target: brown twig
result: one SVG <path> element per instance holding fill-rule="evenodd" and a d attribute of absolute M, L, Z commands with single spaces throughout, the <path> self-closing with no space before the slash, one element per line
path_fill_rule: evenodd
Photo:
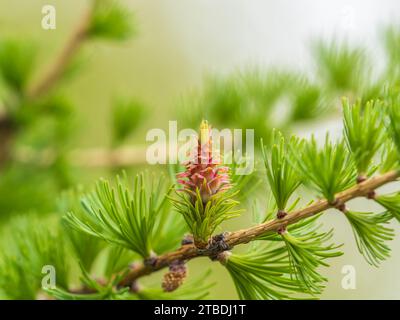
<path fill-rule="evenodd" d="M 34 100 L 40 97 L 52 89 L 52 88 L 61 78 L 72 59 L 87 37 L 88 31 L 90 24 L 91 10 L 88 10 L 64 47 L 61 52 L 42 79 L 30 87 L 25 94 L 25 99 Z M 13 141 L 19 128 L 13 125 L 13 121 L 9 114 L 4 112 L 0 114 L 0 167 L 7 163 L 11 156 Z"/>
<path fill-rule="evenodd" d="M 310 217 L 331 208 L 336 207 L 325 200 L 320 200 L 307 207 L 287 214 L 285 217 L 266 222 L 250 228 L 228 233 L 224 235 L 224 241 L 227 246 L 231 248 L 240 244 L 247 243 L 268 232 L 277 232 L 282 228 L 306 218 Z M 213 248 L 201 249 L 197 248 L 192 244 L 182 245 L 177 251 L 164 254 L 158 257 L 153 264 L 136 263 L 124 279 L 118 284 L 122 287 L 130 286 L 139 278 L 169 266 L 173 261 L 186 261 L 198 257 L 215 255 Z M 359 197 L 367 197 L 370 192 L 390 182 L 397 180 L 400 175 L 400 171 L 392 171 L 382 175 L 376 176 L 366 180 L 336 195 L 336 199 L 335 203 L 345 203 L 352 199 Z"/>
<path fill-rule="evenodd" d="M 89 168 L 104 167 L 115 167 L 145 164 L 146 162 L 146 147 L 137 146 L 135 147 L 120 147 L 116 149 L 97 148 L 81 149 L 77 149 L 70 151 L 67 155 L 67 159 L 72 166 Z M 49 149 L 38 151 L 28 147 L 21 147 L 14 151 L 13 159 L 21 163 L 27 163 L 43 167 L 49 166 L 53 164 L 57 157 L 55 150 Z"/>
<path fill-rule="evenodd" d="M 5 114 L 0 114 L 0 168 L 5 164 L 7 163 L 10 158 L 11 154 L 11 150 L 14 136 L 15 126 L 15 125 L 11 118 L 9 117 Z"/>
<path fill-rule="evenodd" d="M 27 96 L 31 99 L 35 99 L 50 91 L 52 88 L 60 79 L 76 53 L 87 38 L 92 12 L 93 11 L 89 9 L 83 16 L 75 31 L 71 34 L 70 38 L 54 62 L 50 67 L 41 80 L 33 84 L 31 88 L 28 91 Z"/>

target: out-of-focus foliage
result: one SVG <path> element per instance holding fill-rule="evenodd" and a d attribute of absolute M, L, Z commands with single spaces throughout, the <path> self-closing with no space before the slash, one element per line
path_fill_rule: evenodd
<path fill-rule="evenodd" d="M 88 33 L 91 37 L 115 40 L 124 40 L 133 35 L 135 30 L 132 23 L 133 17 L 132 13 L 130 13 L 123 7 L 114 1 L 108 0 L 94 0 L 94 8 L 91 19 Z"/>
<path fill-rule="evenodd" d="M 83 197 L 82 208 L 77 205 L 75 194 L 66 195 L 62 203 L 61 210 L 73 210 L 65 216 L 66 228 L 55 228 L 54 234 L 48 230 L 49 224 L 34 229 L 30 228 L 31 223 L 41 225 L 34 217 L 26 216 L 10 225 L 11 231 L 16 237 L 1 257 L 1 275 L 12 274 L 11 280 L 4 277 L 3 290 L 8 297 L 33 298 L 42 293 L 61 299 L 110 299 L 201 298 L 205 296 L 210 285 L 204 282 L 195 287 L 188 282 L 171 294 L 151 287 L 146 289 L 135 282 L 131 284 L 131 290 L 120 287 L 121 280 L 129 272 L 128 263 L 132 259 L 142 259 L 144 264 L 156 261 L 158 254 L 178 247 L 178 239 L 184 235 L 184 225 L 178 216 L 172 219 L 172 213 L 166 201 L 169 191 L 161 187 L 163 179 L 152 177 L 156 184 L 146 184 L 143 176 L 134 178 L 131 188 L 127 177 L 123 183 L 119 178 L 114 188 L 106 181 L 100 182 L 94 191 Z M 356 161 L 351 161 L 351 154 L 357 154 L 355 145 L 344 141 L 332 142 L 327 134 L 324 146 L 319 147 L 313 137 L 309 140 L 300 141 L 294 138 L 286 142 L 281 134 L 277 133 L 273 140 L 274 146 L 270 156 L 264 153 L 267 172 L 267 181 L 272 195 L 269 199 L 265 213 L 259 217 L 258 222 L 267 222 L 272 220 L 276 212 L 286 210 L 285 215 L 294 213 L 301 198 L 297 198 L 291 205 L 287 206 L 289 199 L 302 183 L 318 191 L 320 197 L 327 199 L 332 207 L 340 210 L 352 227 L 358 248 L 368 263 L 375 266 L 389 257 L 390 249 L 387 242 L 393 239 L 395 233 L 387 225 L 393 217 L 398 218 L 398 194 L 382 195 L 369 197 L 388 210 L 382 213 L 353 211 L 338 201 L 337 194 L 359 183 L 356 172 L 359 165 Z M 323 292 L 327 279 L 320 271 L 320 267 L 329 267 L 327 260 L 341 255 L 340 246 L 331 242 L 333 230 L 326 231 L 317 223 L 320 213 L 287 226 L 283 225 L 275 232 L 270 231 L 253 238 L 259 241 L 247 255 L 220 251 L 216 257 L 226 268 L 233 280 L 240 298 L 255 299 L 278 299 L 301 298 L 308 294 L 312 299 Z M 40 287 L 38 274 L 47 261 L 58 269 L 57 288 Z M 71 269 L 66 262 L 79 264 L 81 269 L 80 285 L 85 291 L 74 292 L 70 290 L 69 273 Z M 106 261 L 100 279 L 90 273 L 94 262 L 107 245 Z M 200 198 L 195 212 L 180 210 L 183 215 L 193 214 L 186 219 L 194 237 L 199 236 L 196 232 L 197 215 L 204 214 L 199 209 Z M 356 103 L 348 115 L 370 116 L 369 121 L 375 119 L 368 109 L 362 110 Z M 360 124 L 347 118 L 346 127 L 348 139 L 355 138 L 350 133 L 358 130 Z M 380 114 L 383 122 L 390 124 L 393 119 L 391 109 L 384 109 Z M 364 149 L 370 136 L 367 131 L 359 137 L 358 147 Z M 210 201 L 202 204 L 217 212 L 221 207 Z M 213 245 L 212 231 L 199 235 Z M 388 140 L 393 126 L 381 127 Z M 208 228 L 215 229 L 220 221 L 209 220 Z M 288 190 L 279 186 L 286 180 L 292 181 Z M 367 165 L 371 158 L 370 154 L 365 158 L 360 157 Z M 14 287 L 23 288 L 23 296 Z M 378 170 L 368 170 L 368 174 L 373 174 Z M 230 212 L 229 207 L 221 213 Z M 31 269 L 26 273 L 27 263 Z M 374 126 L 368 130 L 376 130 Z M 367 108 L 373 104 L 367 103 Z"/>
<path fill-rule="evenodd" d="M 45 77 L 50 67 L 54 67 L 53 62 L 48 66 L 38 66 L 35 58 L 38 45 L 25 40 L 0 39 L 0 126 L 6 123 L 5 134 L 0 127 L 0 146 L 8 149 L 0 148 L 0 152 L 10 153 L 8 163 L 0 164 L 0 188 L 2 192 L 0 203 L 0 216 L 32 210 L 45 213 L 54 210 L 59 191 L 72 186 L 77 182 L 76 170 L 70 166 L 68 154 L 72 145 L 71 141 L 79 135 L 77 128 L 76 113 L 82 106 L 75 105 L 65 91 L 66 80 L 71 80 L 71 69 L 75 75 L 82 72 L 81 64 L 75 62 L 81 57 L 80 46 L 72 46 L 76 49 L 56 73 L 57 77 L 51 83 L 51 89 L 37 94 L 32 92 L 32 88 Z M 89 42 L 93 39 L 104 39 L 125 40 L 135 32 L 133 16 L 116 1 L 101 1 L 93 0 L 86 15 L 82 13 L 81 19 L 88 19 L 88 30 L 70 39 L 80 43 Z M 143 118 L 144 107 L 135 102 L 124 102 L 125 107 L 120 106 L 115 108 L 114 121 L 115 127 L 111 127 L 115 139 L 120 139 L 118 144 L 129 135 Z M 25 181 L 21 183 L 20 176 L 24 176 Z M 35 73 L 39 73 L 39 77 L 31 77 Z M 63 61 L 55 58 L 51 57 L 50 60 Z M 34 70 L 40 67 L 41 71 Z"/>
<path fill-rule="evenodd" d="M 192 127 L 202 119 L 206 118 L 220 127 L 250 128 L 255 129 L 256 139 L 260 137 L 268 138 L 273 127 L 281 127 L 287 129 L 289 125 L 298 120 L 309 119 L 319 116 L 325 109 L 321 107 L 322 96 L 316 92 L 316 87 L 301 76 L 284 71 L 270 70 L 263 71 L 256 69 L 237 73 L 225 77 L 217 76 L 206 78 L 203 93 L 194 93 L 189 97 L 182 99 L 178 116 L 188 125 Z M 288 110 L 282 113 L 282 109 L 287 110 L 282 105 L 290 104 Z M 307 90 L 303 92 L 303 86 L 306 82 Z"/>
<path fill-rule="evenodd" d="M 332 206 L 336 206 L 336 194 L 357 184 L 357 175 L 372 175 L 399 169 L 400 149 L 400 96 L 384 88 L 389 87 L 396 92 L 400 83 L 400 32 L 395 26 L 385 31 L 384 42 L 387 60 L 382 72 L 374 69 L 375 64 L 365 49 L 346 42 L 316 42 L 312 49 L 315 68 L 311 75 L 292 70 L 252 68 L 225 76 L 215 75 L 205 79 L 203 90 L 184 97 L 180 106 L 167 114 L 182 120 L 191 127 L 195 127 L 205 117 L 219 127 L 254 128 L 257 141 L 261 136 L 267 143 L 263 155 L 266 170 L 249 176 L 232 176 L 232 191 L 207 206 L 198 199 L 196 207 L 187 199 L 178 199 L 174 203 L 179 215 L 168 200 L 169 190 L 161 186 L 166 179 L 156 173 L 152 187 L 141 178 L 110 183 L 104 178 L 91 193 L 73 191 L 67 192 L 58 200 L 60 191 L 74 185 L 86 172 L 78 176 L 68 160 L 71 141 L 76 135 L 74 116 L 83 106 L 74 105 L 64 89 L 70 71 L 81 72 L 74 63 L 80 55 L 79 49 L 60 71 L 58 80 L 49 91 L 33 98 L 30 91 L 36 64 L 35 55 L 37 46 L 25 41 L 0 39 L 0 117 L 0 147 L 9 143 L 11 161 L 0 166 L 0 216 L 25 213 L 11 219 L 0 236 L 8 238 L 0 244 L 0 292 L 8 299 L 31 299 L 48 295 L 60 299 L 198 299 L 206 297 L 211 284 L 204 280 L 208 274 L 198 278 L 192 277 L 173 293 L 163 292 L 159 285 L 147 286 L 135 282 L 131 288 L 119 288 L 119 282 L 130 269 L 129 265 L 133 260 L 148 263 L 158 255 L 177 248 L 187 230 L 198 236 L 207 244 L 217 227 L 226 219 L 236 217 L 238 212 L 232 209 L 240 199 L 246 205 L 254 200 L 255 189 L 263 178 L 266 182 L 270 200 L 265 215 L 261 215 L 259 224 L 273 219 L 278 212 L 288 214 L 295 212 L 300 201 L 298 189 L 301 185 L 316 190 L 319 198 L 326 198 Z M 332 231 L 326 231 L 317 223 L 318 215 L 258 237 L 253 251 L 243 254 L 236 253 L 228 254 L 223 262 L 237 289 L 240 298 L 262 299 L 295 298 L 309 294 L 312 299 L 322 292 L 327 280 L 320 269 L 329 265 L 326 260 L 340 255 L 339 246 L 331 243 Z M 372 266 L 390 257 L 388 243 L 395 234 L 387 225 L 392 218 L 399 220 L 399 197 L 397 193 L 370 196 L 387 212 L 358 212 L 338 206 L 352 227 L 359 251 Z M 124 40 L 135 34 L 134 18 L 118 2 L 103 0 L 92 1 L 87 29 L 78 38 L 87 42 L 94 40 Z M 333 141 L 327 137 L 323 146 L 319 146 L 314 138 L 307 140 L 286 137 L 295 125 L 334 113 L 342 95 L 350 96 L 344 108 L 345 140 Z M 118 101 L 111 105 L 110 128 L 112 147 L 121 146 L 137 130 L 146 117 L 151 118 L 149 107 L 132 98 Z M 42 288 L 43 268 L 46 264 L 56 267 L 56 288 Z M 282 133 L 271 134 L 274 127 L 281 129 Z M 376 165 L 374 161 L 380 154 L 382 162 Z M 4 133 L 10 134 L 11 139 L 4 141 Z"/>
<path fill-rule="evenodd" d="M 0 76 L 9 89 L 13 90 L 18 94 L 22 94 L 29 80 L 33 70 L 35 61 L 35 50 L 33 44 L 25 43 L 10 39 L 6 40 L 2 39 L 0 46 Z"/>
<path fill-rule="evenodd" d="M 391 80 L 395 82 L 394 84 L 399 85 L 400 73 L 400 30 L 398 26 L 393 25 L 384 30 L 383 34 L 384 46 L 388 61 L 386 69 L 386 76 Z"/>
<path fill-rule="evenodd" d="M 397 96 L 390 98 L 387 105 L 390 121 L 388 127 L 389 125 L 389 130 L 393 140 L 397 148 L 398 154 L 400 158 L 400 94 L 395 95 Z"/>
<path fill-rule="evenodd" d="M 71 293 L 61 289 L 53 289 L 45 290 L 48 294 L 60 300 L 136 300 L 140 299 L 145 300 L 198 300 L 206 298 L 209 294 L 209 290 L 214 284 L 206 281 L 210 273 L 208 270 L 206 273 L 183 284 L 178 290 L 171 292 L 163 292 L 161 289 L 153 287 L 142 287 L 138 293 L 132 293 L 125 289 L 115 293 L 112 286 L 117 282 L 110 282 L 110 285 L 106 286 L 100 286 L 90 278 L 88 274 L 85 274 L 84 279 L 91 289 L 95 289 L 96 293 L 88 294 Z"/>
<path fill-rule="evenodd" d="M 136 100 L 123 100 L 119 99 L 113 106 L 112 113 L 112 132 L 113 144 L 116 145 L 123 143 L 139 126 L 146 116 L 146 111 L 148 110 L 144 104 Z"/>
<path fill-rule="evenodd" d="M 102 240 L 82 232 L 78 232 L 67 225 L 63 222 L 62 226 L 71 244 L 72 250 L 83 268 L 90 271 L 96 258 L 105 247 L 105 242 Z M 63 215 L 67 212 L 73 212 L 80 217 L 84 217 L 83 209 L 80 203 L 81 193 L 75 190 L 71 190 L 63 193 L 59 200 L 58 207 L 59 212 Z"/>
<path fill-rule="evenodd" d="M 400 57 L 398 53 L 400 34 L 397 27 L 392 26 L 385 29 L 383 34 L 384 48 L 387 54 L 387 61 L 383 72 L 375 67 L 376 63 L 365 48 L 353 44 L 347 41 L 325 41 L 319 40 L 314 42 L 311 48 L 313 68 L 313 75 L 307 75 L 295 70 L 281 70 L 276 68 L 264 70 L 253 68 L 247 69 L 224 76 L 210 76 L 205 79 L 203 89 L 183 98 L 178 107 L 178 117 L 183 120 L 186 125 L 192 127 L 197 125 L 204 117 L 220 127 L 254 128 L 257 136 L 268 140 L 272 128 L 278 128 L 284 131 L 290 131 L 295 124 L 334 113 L 338 106 L 340 98 L 344 95 L 349 97 L 352 104 L 355 98 L 360 99 L 364 103 L 369 100 L 385 98 L 384 89 L 386 85 L 400 85 Z"/>
<path fill-rule="evenodd" d="M 13 237 L 13 241 L 2 242 L 2 252 L 0 264 L 0 286 L 8 298 L 17 299 L 35 299 L 42 286 L 42 281 L 49 270 L 45 269 L 45 266 L 50 266 L 56 274 L 56 284 L 61 288 L 67 288 L 69 271 L 68 255 L 65 244 L 65 239 L 60 229 L 52 223 L 32 215 L 28 215 L 14 218 L 8 226 Z"/>
<path fill-rule="evenodd" d="M 314 44 L 313 51 L 320 81 L 329 88 L 334 91 L 341 92 L 356 93 L 360 92 L 364 83 L 368 78 L 371 67 L 363 48 L 354 47 L 348 43 L 339 43 L 335 41 L 328 43 L 319 41 Z"/>

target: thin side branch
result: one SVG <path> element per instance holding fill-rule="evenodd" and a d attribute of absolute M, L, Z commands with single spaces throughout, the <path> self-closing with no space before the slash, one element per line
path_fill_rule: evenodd
<path fill-rule="evenodd" d="M 71 35 L 69 40 L 63 48 L 61 52 L 40 81 L 32 85 L 32 86 L 28 91 L 28 98 L 35 99 L 50 91 L 62 76 L 74 56 L 84 42 L 87 38 L 92 12 L 93 11 L 89 9 L 83 16 L 80 22 L 75 30 Z"/>
<path fill-rule="evenodd" d="M 73 57 L 87 37 L 92 11 L 88 10 L 84 16 L 76 29 L 72 34 L 69 40 L 55 61 L 50 67 L 48 71 L 40 81 L 34 84 L 27 90 L 26 97 L 33 100 L 39 98 L 46 93 L 51 90 L 54 85 L 59 81 Z M 5 112 L 0 109 L 0 167 L 6 163 L 7 163 L 11 156 L 11 151 L 14 138 L 17 132 L 17 128 L 13 124 L 11 117 Z"/>
<path fill-rule="evenodd" d="M 391 171 L 382 175 L 376 176 L 354 186 L 336 195 L 336 200 L 334 204 L 330 203 L 326 200 L 320 200 L 305 208 L 290 213 L 283 218 L 270 221 L 249 228 L 227 233 L 224 238 L 225 243 L 231 248 L 237 245 L 247 243 L 268 232 L 276 232 L 281 228 L 317 214 L 331 208 L 337 207 L 344 204 L 350 200 L 359 197 L 367 197 L 374 190 L 386 184 L 397 180 L 400 176 L 400 171 Z M 132 286 L 137 279 L 169 266 L 173 261 L 184 261 L 203 256 L 215 256 L 215 248 L 199 249 L 192 244 L 182 246 L 177 250 L 160 256 L 150 263 L 145 263 L 135 264 L 124 279 L 118 284 L 122 287 Z"/>
<path fill-rule="evenodd" d="M 110 168 L 124 166 L 137 165 L 146 164 L 146 147 L 136 146 L 134 147 L 120 147 L 115 149 L 99 148 L 78 149 L 72 150 L 67 154 L 67 158 L 70 164 L 77 167 L 93 168 L 102 167 Z M 28 147 L 20 147 L 13 153 L 13 159 L 21 163 L 27 163 L 43 167 L 47 167 L 53 164 L 58 156 L 55 150 L 49 149 L 38 151 Z"/>
<path fill-rule="evenodd" d="M 12 146 L 15 128 L 15 126 L 11 118 L 9 118 L 6 114 L 2 113 L 1 115 L 0 113 L 0 168 L 6 163 L 7 163 L 10 157 L 10 151 Z"/>

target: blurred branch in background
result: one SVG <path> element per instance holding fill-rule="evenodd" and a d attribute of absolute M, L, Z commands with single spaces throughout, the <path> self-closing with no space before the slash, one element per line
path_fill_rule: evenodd
<path fill-rule="evenodd" d="M 66 156 L 67 161 L 73 166 L 85 168 L 93 168 L 98 167 L 109 168 L 130 166 L 146 164 L 146 147 L 137 147 L 121 147 L 113 149 L 101 148 L 92 148 L 71 150 Z M 57 152 L 51 149 L 47 149 L 38 151 L 28 147 L 19 148 L 14 156 L 15 161 L 26 164 L 37 166 L 50 167 L 57 159 Z"/>
<path fill-rule="evenodd" d="M 89 36 L 90 25 L 93 12 L 91 7 L 81 18 L 75 31 L 71 34 L 70 38 L 54 62 L 50 67 L 41 80 L 31 86 L 28 90 L 27 96 L 31 99 L 35 99 L 49 92 L 58 82 L 62 77 L 72 60 Z"/>
<path fill-rule="evenodd" d="M 71 60 L 87 37 L 91 18 L 91 12 L 84 15 L 78 27 L 72 35 L 70 40 L 63 49 L 53 65 L 41 81 L 34 83 L 30 89 L 25 90 L 26 83 L 28 79 L 29 68 L 16 65 L 7 72 L 5 66 L 2 67 L 2 74 L 6 82 L 13 84 L 16 91 L 16 101 L 5 102 L 6 110 L 1 116 L 0 129 L 2 133 L 2 156 L 0 159 L 0 165 L 3 165 L 10 158 L 13 136 L 17 134 L 19 127 L 13 113 L 21 107 L 17 105 L 22 103 L 25 107 L 30 104 L 26 101 L 34 101 L 49 91 L 60 79 L 63 75 Z M 3 65 L 7 61 L 15 61 L 15 58 L 10 55 L 15 52 L 26 60 L 31 59 L 20 49 L 11 42 L 7 42 L 2 44 L 2 49 L 0 57 Z M 22 70 L 26 70 L 25 74 L 20 73 L 20 76 L 13 81 L 12 73 L 16 70 Z"/>
<path fill-rule="evenodd" d="M 13 137 L 14 125 L 10 118 L 6 116 L 6 114 L 1 112 L 0 117 L 0 171 L 5 162 L 6 163 L 9 159 L 10 155 L 9 149 L 11 148 L 12 142 Z"/>
<path fill-rule="evenodd" d="M 13 41 L 4 42 L 1 47 L 0 55 L 1 73 L 4 81 L 12 91 L 4 102 L 5 108 L 0 125 L 2 124 L 2 131 L 9 133 L 2 135 L 3 139 L 12 140 L 12 136 L 16 135 L 21 128 L 28 125 L 28 123 L 21 123 L 21 116 L 26 120 L 23 114 L 26 108 L 36 107 L 37 111 L 27 111 L 33 118 L 41 116 L 40 106 L 49 102 L 53 97 L 56 87 L 72 66 L 72 62 L 84 43 L 89 40 L 99 38 L 123 40 L 133 33 L 129 19 L 131 18 L 124 9 L 112 2 L 95 0 L 87 11 L 81 18 L 76 29 L 72 33 L 68 41 L 47 71 L 39 81 L 29 86 L 27 84 L 33 67 L 32 50 L 27 50 L 21 45 Z M 3 159 L 9 158 L 10 148 L 13 144 L 4 140 L 3 147 Z M 43 110 L 49 112 L 53 110 Z"/>
<path fill-rule="evenodd" d="M 90 147 L 86 150 L 71 150 L 69 144 L 74 134 L 71 129 L 71 118 L 76 111 L 63 91 L 62 81 L 74 66 L 74 60 L 85 42 L 96 38 L 123 40 L 133 33 L 131 15 L 114 3 L 96 0 L 83 16 L 56 60 L 36 83 L 28 85 L 34 64 L 34 51 L 32 45 L 6 40 L 0 49 L 0 69 L 5 90 L 2 94 L 3 105 L 0 116 L 0 166 L 4 168 L 8 165 L 22 165 L 21 170 L 26 170 L 29 166 L 47 169 L 46 176 L 50 173 L 59 189 L 69 188 L 76 183 L 71 169 L 75 167 L 106 167 L 113 173 L 121 169 L 145 164 L 145 148 L 141 146 L 126 146 L 127 141 L 146 119 L 152 117 L 152 110 L 137 97 L 116 98 L 110 105 L 111 115 L 109 122 L 110 144 L 108 148 Z M 182 127 L 195 128 L 204 117 L 219 127 L 250 128 L 255 129 L 256 138 L 269 139 L 273 128 L 278 128 L 286 135 L 293 131 L 296 126 L 318 118 L 320 122 L 329 116 L 340 114 L 339 104 L 341 96 L 346 95 L 352 100 L 359 97 L 362 101 L 383 98 L 385 85 L 400 84 L 400 73 L 395 71 L 400 62 L 396 53 L 399 30 L 390 26 L 384 34 L 384 42 L 387 54 L 386 68 L 379 74 L 373 69 L 374 64 L 365 49 L 347 42 L 331 41 L 315 41 L 311 51 L 314 63 L 313 73 L 305 74 L 296 70 L 284 70 L 276 68 L 248 68 L 225 76 L 211 75 L 205 78 L 203 89 L 185 95 L 176 108 L 170 111 L 171 117 L 180 120 Z M 47 127 L 33 135 L 38 127 Z M 48 125 L 49 117 L 53 124 Z"/>
<path fill-rule="evenodd" d="M 347 96 L 353 103 L 356 98 L 364 102 L 373 99 L 382 98 L 385 86 L 394 82 L 399 82 L 400 72 L 395 73 L 395 66 L 400 66 L 400 56 L 396 53 L 399 45 L 400 32 L 396 29 L 389 26 L 384 34 L 386 51 L 388 56 L 384 70 L 380 72 L 364 47 L 355 45 L 346 41 L 324 41 L 320 40 L 314 41 L 311 48 L 312 66 L 312 73 L 308 74 L 294 70 L 282 70 L 275 68 L 266 69 L 252 68 L 233 73 L 226 76 L 212 76 L 205 79 L 203 89 L 192 93 L 192 95 L 182 98 L 178 108 L 177 115 L 188 127 L 200 122 L 202 118 L 206 118 L 222 127 L 229 127 L 254 128 L 257 136 L 268 140 L 272 128 L 278 128 L 287 133 L 293 130 L 293 125 L 318 118 L 323 118 L 335 114 L 340 115 L 340 100 L 342 96 Z"/>
<path fill-rule="evenodd" d="M 35 68 L 36 47 L 28 41 L 19 41 L 12 39 L 2 39 L 0 46 L 0 171 L 1 176 L 0 183 L 0 190 L 18 190 L 28 194 L 38 179 L 46 182 L 43 186 L 50 182 L 51 188 L 42 191 L 50 197 L 49 190 L 55 200 L 60 189 L 68 188 L 76 183 L 71 171 L 69 144 L 74 135 L 72 117 L 76 109 L 72 104 L 69 95 L 64 89 L 64 80 L 77 70 L 76 59 L 85 43 L 96 40 L 124 40 L 134 34 L 133 16 L 116 2 L 107 0 L 93 0 L 77 22 L 74 29 L 60 52 L 53 61 L 40 75 L 37 81 L 32 82 L 32 75 Z M 115 162 L 125 164 L 133 155 L 122 152 L 123 156 L 106 155 L 103 151 L 90 151 L 73 156 L 78 163 L 86 162 L 96 165 L 100 162 L 111 167 L 112 158 L 118 158 Z M 11 213 L 15 211 L 41 211 L 48 212 L 49 206 L 40 206 L 41 201 L 32 201 L 37 207 L 30 205 L 26 200 L 27 208 L 21 208 L 4 203 L 0 208 L 1 213 Z M 20 177 L 25 171 L 27 179 L 21 184 Z M 41 170 L 31 170 L 39 166 L 46 166 Z M 8 197 L 4 194 L 4 199 L 14 197 Z M 102 156 L 103 160 L 95 159 Z"/>
<path fill-rule="evenodd" d="M 174 187 L 164 188 L 163 183 L 180 184 L 171 165 L 169 181 L 153 167 L 154 175 L 150 184 L 146 185 L 147 172 L 131 181 L 117 178 L 116 185 L 101 179 L 91 194 L 71 191 L 71 187 L 84 182 L 95 171 L 81 170 L 78 177 L 71 177 L 70 170 L 78 168 L 102 168 L 105 175 L 131 167 L 135 170 L 146 163 L 146 147 L 142 145 L 128 146 L 129 140 L 147 118 L 159 116 L 137 97 L 116 98 L 109 106 L 108 128 L 99 128 L 110 135 L 109 146 L 75 149 L 69 144 L 74 136 L 71 124 L 73 115 L 88 107 L 89 122 L 99 120 L 89 105 L 73 106 L 64 81 L 76 66 L 74 62 L 85 44 L 95 40 L 125 40 L 134 33 L 132 15 L 114 1 L 93 0 L 54 60 L 40 75 L 37 82 L 32 82 L 36 50 L 28 41 L 2 40 L 0 47 L 0 215 L 23 213 L 5 226 L 12 236 L 1 242 L 0 287 L 9 297 L 34 299 L 41 293 L 41 266 L 50 263 L 58 267 L 60 287 L 52 293 L 56 298 L 85 298 L 74 293 L 91 293 L 88 298 L 126 298 L 127 288 L 121 290 L 120 285 L 128 285 L 133 298 L 203 297 L 209 286 L 203 279 L 169 296 L 159 288 L 145 288 L 134 279 L 169 266 L 161 287 L 170 291 L 181 285 L 186 275 L 184 261 L 202 255 L 220 259 L 239 288 L 240 297 L 288 297 L 272 290 L 271 281 L 281 280 L 280 285 L 300 288 L 302 292 L 320 293 L 326 280 L 317 270 L 327 257 L 338 256 L 337 245 L 324 245 L 333 233 L 318 230 L 314 224 L 321 211 L 331 208 L 340 210 L 352 227 L 360 251 L 371 265 L 375 265 L 388 257 L 389 247 L 385 243 L 393 237 L 392 230 L 384 226 L 393 218 L 399 219 L 399 194 L 376 194 L 375 188 L 398 179 L 400 135 L 399 97 L 391 101 L 386 86 L 395 87 L 400 85 L 399 27 L 389 27 L 383 36 L 387 57 L 384 68 L 380 71 L 365 49 L 350 42 L 316 41 L 311 49 L 314 66 L 310 73 L 289 69 L 252 67 L 226 75 L 211 75 L 205 79 L 203 88 L 184 97 L 178 107 L 165 112 L 165 119 L 181 119 L 180 126 L 195 128 L 205 118 L 220 128 L 254 129 L 257 137 L 268 141 L 263 153 L 267 176 L 257 173 L 244 177 L 232 177 L 232 199 L 222 198 L 207 207 L 203 199 L 186 197 L 184 204 L 192 214 L 179 216 L 166 201 Z M 340 115 L 339 102 L 343 94 L 351 98 L 345 105 L 345 138 L 336 143 L 327 138 L 322 149 L 313 137 L 310 141 L 285 140 L 298 124 L 310 121 L 323 121 L 325 116 Z M 241 200 L 240 206 L 265 199 L 266 189 L 273 193 L 266 207 L 255 211 L 262 219 L 246 229 L 215 235 L 214 231 L 223 221 L 237 214 L 230 206 Z M 281 247 L 263 255 L 255 251 L 248 256 L 226 253 L 227 249 L 253 240 L 279 242 Z M 344 203 L 355 197 L 365 197 L 382 205 L 385 212 L 353 212 Z M 290 203 L 302 183 L 322 199 L 297 208 L 300 198 Z M 189 230 L 202 236 L 205 247 L 197 248 L 189 236 L 181 237 Z M 70 199 L 59 199 L 60 191 L 68 189 L 73 194 Z M 393 106 L 389 115 L 380 117 L 383 106 Z M 365 101 L 382 98 L 387 102 L 372 104 Z M 373 161 L 382 150 L 380 168 Z M 55 213 L 68 214 L 59 227 L 60 219 Z M 277 264 L 283 277 L 267 264 Z M 273 135 L 273 128 L 279 128 L 283 134 Z M 167 283 L 180 277 L 174 287 Z M 260 180 L 269 182 L 263 188 Z M 26 212 L 38 213 L 39 218 Z M 154 85 L 154 94 L 160 89 Z"/>
<path fill-rule="evenodd" d="M 353 46 L 346 42 L 340 43 L 336 41 L 329 42 L 317 41 L 313 44 L 312 50 L 313 56 L 317 68 L 317 80 L 320 82 L 332 92 L 345 93 L 351 93 L 353 96 L 367 87 L 363 84 L 370 80 L 370 72 L 372 68 L 367 56 L 364 48 L 357 47 Z"/>

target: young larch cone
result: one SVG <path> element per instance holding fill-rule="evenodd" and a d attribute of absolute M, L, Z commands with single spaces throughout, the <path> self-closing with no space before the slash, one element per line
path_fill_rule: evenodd
<path fill-rule="evenodd" d="M 226 190 L 231 187 L 229 175 L 229 168 L 221 165 L 220 155 L 217 150 L 213 150 L 212 137 L 212 131 L 207 121 L 202 121 L 200 128 L 200 137 L 198 141 L 197 151 L 192 159 L 185 164 L 186 170 L 183 172 L 177 175 L 178 181 L 183 187 L 183 191 L 187 192 L 191 197 L 193 204 L 197 199 L 197 192 L 199 192 L 203 204 L 207 203 L 213 195 Z"/>
<path fill-rule="evenodd" d="M 174 262 L 169 266 L 169 270 L 170 271 L 165 274 L 164 275 L 162 283 L 162 287 L 165 292 L 171 292 L 175 290 L 181 286 L 187 275 L 187 269 L 185 263 L 180 261 L 176 261 L 178 262 Z"/>

